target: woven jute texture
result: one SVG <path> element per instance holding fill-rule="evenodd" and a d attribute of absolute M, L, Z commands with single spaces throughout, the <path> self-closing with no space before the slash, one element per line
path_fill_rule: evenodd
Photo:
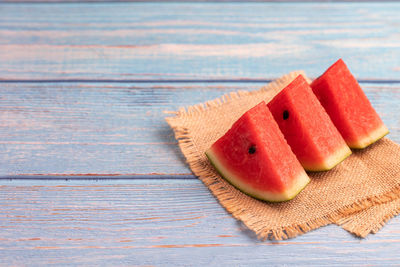
<path fill-rule="evenodd" d="M 243 113 L 263 100 L 268 102 L 281 90 L 296 77 L 304 72 L 294 72 L 280 78 L 257 91 L 247 92 L 248 91 L 235 92 L 205 103 L 181 109 L 176 112 L 170 112 L 170 116 L 165 119 L 173 130 L 180 147 L 192 171 L 210 190 L 224 208 L 235 218 L 243 222 L 247 227 L 255 232 L 260 239 L 273 239 L 278 240 L 291 238 L 322 226 L 332 223 L 340 225 L 345 229 L 359 236 L 365 236 L 369 233 L 378 231 L 387 220 L 400 212 L 400 146 L 390 140 L 386 137 L 363 150 L 353 150 L 352 155 L 330 171 L 310 173 L 311 183 L 294 199 L 283 203 L 269 203 L 257 200 L 239 191 L 220 176 L 208 161 L 204 153 L 218 138 L 222 136 Z"/>

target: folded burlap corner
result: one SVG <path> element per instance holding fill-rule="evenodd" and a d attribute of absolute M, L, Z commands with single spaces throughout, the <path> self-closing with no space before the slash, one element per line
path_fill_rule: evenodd
<path fill-rule="evenodd" d="M 243 113 L 263 100 L 268 102 L 281 90 L 296 77 L 304 72 L 292 72 L 256 91 L 239 91 L 205 103 L 181 109 L 165 119 L 173 129 L 180 147 L 192 171 L 210 190 L 224 208 L 235 218 L 243 222 L 247 227 L 255 232 L 260 239 L 273 239 L 278 240 L 290 238 L 328 224 L 336 223 L 357 236 L 364 237 L 368 234 L 376 232 L 384 225 L 386 221 L 400 212 L 400 146 L 390 140 L 386 137 L 363 150 L 354 150 L 352 155 L 332 170 L 325 172 L 309 173 L 311 180 L 310 184 L 293 200 L 282 203 L 269 203 L 258 200 L 244 194 L 231 185 L 218 174 L 207 159 L 204 153 L 218 138 L 224 134 Z"/>

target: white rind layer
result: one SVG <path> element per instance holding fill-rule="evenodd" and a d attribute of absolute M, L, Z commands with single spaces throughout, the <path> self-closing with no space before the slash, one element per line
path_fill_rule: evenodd
<path fill-rule="evenodd" d="M 220 174 L 226 180 L 241 191 L 255 198 L 266 201 L 271 202 L 280 202 L 289 200 L 294 198 L 297 194 L 303 190 L 310 181 L 310 179 L 304 170 L 300 171 L 296 178 L 293 180 L 293 184 L 289 189 L 282 193 L 278 193 L 270 191 L 261 190 L 257 189 L 246 183 L 241 180 L 241 179 L 231 172 L 218 160 L 218 158 L 213 151 L 211 147 L 210 149 L 206 151 L 206 154 L 211 163 Z"/>
<path fill-rule="evenodd" d="M 387 127 L 383 124 L 382 125 L 382 126 L 378 128 L 369 134 L 365 137 L 356 142 L 348 142 L 348 146 L 351 148 L 357 149 L 361 149 L 366 147 L 370 145 L 383 137 L 389 133 L 389 131 Z"/>
<path fill-rule="evenodd" d="M 316 164 L 314 163 L 312 164 L 304 162 L 301 162 L 305 170 L 310 171 L 325 171 L 329 170 L 333 168 L 340 163 L 345 159 L 352 154 L 352 153 L 349 147 L 345 144 L 342 148 L 337 150 L 320 164 Z"/>

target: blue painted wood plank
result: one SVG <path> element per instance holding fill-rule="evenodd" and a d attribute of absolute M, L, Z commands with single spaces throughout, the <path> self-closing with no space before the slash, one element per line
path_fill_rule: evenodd
<path fill-rule="evenodd" d="M 122 3 L 137 2 L 141 3 L 145 2 L 158 3 L 170 3 L 168 2 L 174 3 L 181 2 L 186 3 L 189 1 L 183 0 L 173 0 L 175 1 L 167 0 L 154 0 L 150 1 L 138 0 L 86 0 L 82 1 L 74 0 L 0 0 L 0 3 L 59 3 L 114 3 L 112 4 L 118 3 Z M 192 0 L 191 3 L 205 3 L 209 2 L 213 3 L 218 2 L 230 2 L 228 3 L 236 2 L 240 3 L 242 2 L 249 3 L 255 2 L 255 3 L 259 2 L 263 3 L 268 2 L 278 3 L 281 2 L 288 3 L 288 2 L 292 3 L 301 2 L 299 3 L 314 2 L 347 2 L 342 0 L 317 0 L 319 1 L 311 0 L 249 0 L 247 1 L 239 0 L 221 1 L 209 0 Z M 375 0 L 363 0 L 358 2 L 378 2 Z M 384 2 L 396 2 L 396 0 L 387 0 Z M 353 1 L 346 1 L 349 2 L 355 2 Z"/>
<path fill-rule="evenodd" d="M 258 83 L 187 83 L 166 83 L 140 84 L 120 83 L 116 84 L 92 83 L 49 83 L 45 84 L 27 83 L 1 83 L 0 88 L 0 162 L 0 177 L 7 178 L 11 177 L 34 178 L 34 174 L 41 174 L 36 178 L 64 178 L 85 178 L 93 176 L 115 178 L 137 178 L 141 174 L 176 175 L 183 178 L 191 173 L 178 147 L 172 131 L 166 123 L 164 111 L 207 101 L 232 91 L 257 89 L 262 85 Z M 371 101 L 391 131 L 389 137 L 398 142 L 400 141 L 400 105 L 400 85 L 368 84 L 363 82 L 363 87 Z"/>
<path fill-rule="evenodd" d="M 0 88 L 2 92 L 0 106 L 1 122 L 0 133 L 1 159 L 0 176 L 42 174 L 48 175 L 57 174 L 97 174 L 110 175 L 123 174 L 128 175 L 153 173 L 186 174 L 190 173 L 179 150 L 172 131 L 165 121 L 164 110 L 177 110 L 179 106 L 190 105 L 219 96 L 230 91 L 254 89 L 261 85 L 241 84 L 147 84 L 143 85 L 125 84 L 110 85 L 106 84 L 1 84 Z"/>
<path fill-rule="evenodd" d="M 0 180 L 0 265 L 120 265 L 160 265 L 164 266 L 195 265 L 247 265 L 251 266 L 280 265 L 394 265 L 399 263 L 399 219 L 394 219 L 377 234 L 360 241 L 336 226 L 325 227 L 293 240 L 274 243 L 257 241 L 252 234 L 225 212 L 202 184 L 191 176 L 177 147 L 171 131 L 163 120 L 163 110 L 170 110 L 211 99 L 229 91 L 258 88 L 260 83 L 178 83 L 165 83 L 160 79 L 204 80 L 271 79 L 293 69 L 304 69 L 314 77 L 339 57 L 343 57 L 359 79 L 397 80 L 399 69 L 398 14 L 399 4 L 314 3 L 310 4 L 114 4 L 106 4 L 18 5 L 14 4 L 0 5 L 0 79 L 19 80 L 37 80 L 43 83 L 0 83 L 0 175 L 30 178 L 139 178 L 130 180 L 97 181 L 29 180 Z M 399 142 L 399 84 L 366 84 L 364 89 L 392 132 L 390 137 Z M 155 83 L 134 83 L 137 79 L 161 82 Z M 64 79 L 74 80 L 74 83 L 58 83 Z M 95 83 L 102 78 L 104 83 Z M 119 83 L 105 83 L 114 80 Z"/>
<path fill-rule="evenodd" d="M 235 220 L 220 206 L 201 182 L 197 180 L 133 180 L 129 181 L 68 181 L 0 181 L 0 201 L 1 205 L 0 224 L 1 231 L 0 242 L 0 265 L 61 266 L 68 265 L 101 266 L 135 266 L 139 265 L 154 266 L 220 266 L 224 265 L 243 266 L 280 266 L 284 265 L 307 266 L 311 265 L 318 266 L 349 265 L 356 266 L 374 265 L 383 266 L 396 265 L 400 260 L 399 218 L 392 219 L 378 234 L 369 236 L 365 239 L 358 239 L 336 226 L 324 227 L 293 239 L 280 242 L 262 242 L 257 240 L 253 234 Z"/>
<path fill-rule="evenodd" d="M 347 61 L 358 78 L 398 79 L 400 68 L 398 59 L 400 55 L 398 32 L 400 3 L 250 3 L 124 3 L 78 4 L 4 4 L 0 6 L 0 79 L 46 79 L 79 78 L 94 79 L 100 78 L 113 79 L 210 78 L 273 78 L 295 69 L 304 69 L 314 78 L 339 57 Z"/>

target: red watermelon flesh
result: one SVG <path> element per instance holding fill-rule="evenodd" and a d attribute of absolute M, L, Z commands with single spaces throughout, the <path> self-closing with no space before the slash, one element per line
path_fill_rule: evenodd
<path fill-rule="evenodd" d="M 312 91 L 304 77 L 300 75 L 295 79 L 268 103 L 269 108 L 291 148 L 304 168 L 309 171 L 322 171 L 331 169 L 351 154 L 351 151 Z"/>
<path fill-rule="evenodd" d="M 262 102 L 241 116 L 225 134 L 219 139 L 206 151 L 206 155 L 219 173 L 229 182 L 243 192 L 256 198 L 267 201 L 274 202 L 279 202 L 289 200 L 295 197 L 309 182 L 309 178 L 294 154 L 289 147 L 267 107 L 265 102 Z"/>
<path fill-rule="evenodd" d="M 311 86 L 314 93 L 324 107 L 333 122 L 350 148 L 364 148 L 386 135 L 389 131 L 382 121 L 377 113 L 374 109 L 358 83 L 341 58 L 318 78 L 312 82 Z"/>

